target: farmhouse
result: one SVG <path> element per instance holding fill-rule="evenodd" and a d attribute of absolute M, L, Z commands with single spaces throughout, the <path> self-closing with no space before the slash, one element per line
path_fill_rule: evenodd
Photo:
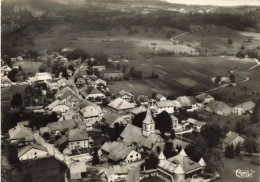
<path fill-rule="evenodd" d="M 96 65 L 92 67 L 95 72 L 95 70 L 101 72 L 106 70 L 106 66 L 102 65 Z"/>
<path fill-rule="evenodd" d="M 154 107 L 155 110 L 158 114 L 162 112 L 163 111 L 165 111 L 171 114 L 174 113 L 174 108 L 176 107 L 176 103 L 173 101 L 168 100 L 164 100 L 162 101 L 158 101 Z"/>
<path fill-rule="evenodd" d="M 133 118 L 138 114 L 144 112 L 148 111 L 147 110 L 147 107 L 143 105 L 142 105 L 138 107 L 137 107 L 133 109 L 132 109 L 130 113 L 131 113 L 131 118 Z"/>
<path fill-rule="evenodd" d="M 251 101 L 247 101 L 249 102 L 245 102 L 236 106 L 232 109 L 232 113 L 240 116 L 245 113 L 247 112 L 252 113 L 254 106 L 255 108 L 255 103 Z"/>
<path fill-rule="evenodd" d="M 105 98 L 105 95 L 96 88 L 94 86 L 88 94 L 82 94 L 84 95 L 86 99 L 91 100 L 92 99 L 97 100 L 97 98 L 101 98 L 99 99 Z M 99 101 L 101 101 L 100 99 Z"/>
<path fill-rule="evenodd" d="M 134 102 L 134 95 L 130 93 L 125 91 L 126 90 L 121 90 L 123 91 L 120 91 L 117 95 L 121 98 L 129 102 Z"/>
<path fill-rule="evenodd" d="M 117 114 L 110 111 L 106 113 L 103 116 L 102 123 L 103 123 L 111 128 L 114 128 L 114 124 L 116 123 L 126 125 L 127 121 L 122 117 Z"/>
<path fill-rule="evenodd" d="M 86 162 L 75 162 L 73 163 L 72 163 L 69 169 L 70 169 L 70 177 L 71 181 L 74 180 L 81 180 L 86 172 L 87 172 L 87 167 L 85 163 Z"/>
<path fill-rule="evenodd" d="M 137 103 L 141 105 L 148 105 L 149 101 L 149 100 L 148 96 L 143 95 L 139 95 L 136 100 Z"/>
<path fill-rule="evenodd" d="M 140 128 L 131 124 L 128 124 L 125 128 L 121 134 L 118 141 L 122 141 L 126 146 L 131 146 L 134 150 L 138 152 L 143 152 L 141 151 L 151 154 L 149 153 L 154 152 L 156 155 L 164 146 L 164 140 L 160 135 L 155 132 L 155 122 L 152 118 L 152 115 L 150 107 L 148 106 L 145 119 L 144 119 L 142 128 Z"/>
<path fill-rule="evenodd" d="M 184 179 L 190 178 L 194 175 L 200 175 L 201 171 L 205 168 L 206 165 L 203 159 L 201 157 L 200 163 L 198 163 L 190 159 L 184 151 L 183 148 L 180 153 L 177 155 L 173 157 L 166 159 L 166 158 L 163 153 L 164 152 L 161 152 L 158 158 L 159 158 L 159 164 L 158 166 L 159 174 L 167 178 L 173 182 L 181 182 L 186 180 Z"/>
<path fill-rule="evenodd" d="M 11 80 L 10 79 L 6 77 L 2 77 L 1 80 L 1 87 L 10 87 L 11 85 Z"/>
<path fill-rule="evenodd" d="M 174 129 L 176 131 L 180 130 L 181 128 L 180 124 L 179 126 L 178 118 L 176 118 L 173 114 L 169 115 L 171 116 L 172 122 L 172 129 Z"/>
<path fill-rule="evenodd" d="M 99 108 L 92 105 L 88 106 L 87 106 L 80 111 L 80 114 L 84 122 L 85 123 L 92 126 L 95 123 L 101 120 L 101 118 Z"/>
<path fill-rule="evenodd" d="M 106 157 L 109 161 L 110 162 L 114 164 L 122 164 L 131 163 L 136 161 L 141 160 L 141 154 L 132 149 L 130 146 L 126 146 L 124 143 L 120 142 L 115 142 L 115 141 L 111 143 L 109 142 L 104 143 L 102 147 L 101 148 L 102 156 Z"/>
<path fill-rule="evenodd" d="M 33 134 L 31 129 L 26 127 L 22 125 L 17 124 L 15 127 L 9 130 L 9 135 L 11 143 L 20 146 L 34 143 L 34 139 Z"/>
<path fill-rule="evenodd" d="M 231 114 L 232 110 L 232 108 L 228 105 L 225 103 L 221 101 L 213 101 L 209 102 L 206 106 L 205 110 L 209 112 L 215 113 L 220 115 L 227 116 Z"/>
<path fill-rule="evenodd" d="M 131 103 L 130 103 L 125 100 L 121 98 L 118 98 L 108 104 L 108 108 L 106 108 L 113 112 L 121 116 L 126 115 L 128 115 L 133 108 L 135 108 L 135 106 Z"/>
<path fill-rule="evenodd" d="M 200 132 L 202 125 L 203 127 L 206 123 L 207 122 L 199 121 L 197 120 L 192 118 L 188 118 L 187 121 L 191 126 L 192 128 Z"/>
<path fill-rule="evenodd" d="M 87 131 L 83 129 L 72 129 L 74 130 L 69 130 L 68 139 L 69 145 L 69 149 L 72 150 L 84 148 L 89 148 L 89 137 Z"/>
<path fill-rule="evenodd" d="M 123 74 L 121 71 L 113 70 L 107 70 L 103 72 L 103 77 L 106 79 L 115 79 L 115 78 L 119 79 L 123 79 L 124 72 Z"/>
<path fill-rule="evenodd" d="M 204 104 L 208 103 L 212 101 L 214 101 L 214 97 L 207 93 L 202 93 L 200 94 L 195 96 L 195 99 L 199 102 Z"/>
<path fill-rule="evenodd" d="M 35 144 L 32 144 L 28 145 L 18 150 L 18 157 L 20 161 L 30 160 L 35 159 L 44 158 L 49 156 L 47 149 L 45 147 Z"/>
<path fill-rule="evenodd" d="M 48 73 L 46 72 L 42 72 L 44 73 L 36 73 L 35 77 L 36 79 L 36 81 L 40 82 L 44 81 L 45 82 L 50 82 L 52 80 L 52 76 Z"/>
<path fill-rule="evenodd" d="M 190 96 L 181 96 L 176 99 L 176 100 L 180 102 L 181 103 L 181 107 L 192 107 L 192 105 L 196 103 L 194 97 Z"/>
<path fill-rule="evenodd" d="M 234 132 L 231 132 L 231 131 L 227 133 L 225 139 L 223 141 L 222 149 L 225 150 L 226 146 L 231 145 L 233 145 L 235 147 L 238 145 L 242 145 L 244 143 L 245 139 L 238 134 Z"/>
<path fill-rule="evenodd" d="M 161 94 L 157 94 L 155 97 L 156 100 L 159 101 L 166 101 L 167 100 L 165 96 Z"/>

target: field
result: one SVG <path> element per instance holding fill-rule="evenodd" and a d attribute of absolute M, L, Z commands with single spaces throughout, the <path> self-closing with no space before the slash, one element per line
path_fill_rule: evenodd
<path fill-rule="evenodd" d="M 166 95 L 179 95 L 184 94 L 190 89 L 196 92 L 215 87 L 210 82 L 211 78 L 219 75 L 224 76 L 228 76 L 231 74 L 228 72 L 236 67 L 240 69 L 249 67 L 255 64 L 253 61 L 246 61 L 238 59 L 233 59 L 214 57 L 153 57 L 155 58 L 140 60 L 133 60 L 129 62 L 129 66 L 135 66 L 135 69 L 142 70 L 145 75 L 149 75 L 153 72 L 159 75 L 159 79 L 149 79 L 129 81 L 123 81 L 113 82 L 113 85 L 108 86 L 112 92 L 117 92 L 123 89 L 127 90 L 131 92 L 135 95 L 143 94 L 150 95 L 154 92 L 160 92 Z M 237 81 L 241 80 L 240 76 L 235 78 Z"/>
<path fill-rule="evenodd" d="M 30 73 L 28 72 L 34 73 L 38 72 L 38 70 L 40 66 L 42 63 L 40 62 L 32 62 L 28 60 L 23 60 L 25 61 L 19 61 L 15 62 L 13 66 L 18 66 L 20 65 L 25 73 Z"/>
<path fill-rule="evenodd" d="M 225 158 L 221 159 L 224 163 L 224 169 L 220 179 L 216 180 L 216 182 L 255 182 L 259 180 L 259 166 L 255 165 L 252 164 L 248 162 L 248 158 L 245 157 L 241 158 L 237 157 L 233 159 Z M 243 178 L 238 178 L 235 173 L 235 169 L 236 171 L 237 169 L 246 170 L 251 170 L 255 171 L 252 176 L 253 177 Z"/>

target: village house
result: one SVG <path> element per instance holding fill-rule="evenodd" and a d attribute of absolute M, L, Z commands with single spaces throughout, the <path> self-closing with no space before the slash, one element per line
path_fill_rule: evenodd
<path fill-rule="evenodd" d="M 86 83 L 85 79 L 82 77 L 78 77 L 75 84 L 76 84 L 77 87 L 81 87 L 85 85 Z"/>
<path fill-rule="evenodd" d="M 181 125 L 179 125 L 178 117 L 177 119 L 173 114 L 169 115 L 171 116 L 172 122 L 172 129 L 174 129 L 174 131 L 178 131 L 181 130 Z"/>
<path fill-rule="evenodd" d="M 131 110 L 130 115 L 131 113 L 131 118 L 133 119 L 136 115 L 140 113 L 145 112 L 147 111 L 147 107 L 143 105 L 140 106 L 135 108 Z"/>
<path fill-rule="evenodd" d="M 230 115 L 232 111 L 232 108 L 228 105 L 225 103 L 221 101 L 213 101 L 209 102 L 206 106 L 205 110 L 209 112 L 214 113 L 221 115 L 226 116 Z"/>
<path fill-rule="evenodd" d="M 176 100 L 181 103 L 181 107 L 192 107 L 192 105 L 196 103 L 195 98 L 192 96 L 181 96 L 176 99 Z"/>
<path fill-rule="evenodd" d="M 232 109 L 232 113 L 240 116 L 247 112 L 250 113 L 252 113 L 255 106 L 255 103 L 251 101 L 247 101 L 249 102 L 245 102 L 236 106 Z"/>
<path fill-rule="evenodd" d="M 134 162 L 136 163 L 128 164 L 118 165 L 114 165 L 105 170 L 104 171 L 105 178 L 107 182 L 112 182 L 123 181 L 134 182 L 138 181 L 138 179 L 140 175 L 140 170 L 141 162 Z"/>
<path fill-rule="evenodd" d="M 123 79 L 124 73 L 120 72 L 122 71 L 114 70 L 106 70 L 103 72 L 103 76 L 104 78 L 109 80 L 114 79 Z"/>
<path fill-rule="evenodd" d="M 11 87 L 11 83 L 12 83 L 10 79 L 6 77 L 1 77 L 1 87 Z"/>
<path fill-rule="evenodd" d="M 166 101 L 167 99 L 164 95 L 160 94 L 157 94 L 155 97 L 156 100 L 159 101 Z"/>
<path fill-rule="evenodd" d="M 96 86 L 102 85 L 106 86 L 107 84 L 107 82 L 101 79 L 97 79 L 95 82 Z"/>
<path fill-rule="evenodd" d="M 101 119 L 101 112 L 103 112 L 99 110 L 101 110 L 99 106 L 97 107 L 93 105 L 91 105 L 84 107 L 80 112 L 80 117 L 81 115 L 82 119 L 86 125 L 91 127 L 94 123 L 99 122 Z"/>
<path fill-rule="evenodd" d="M 201 103 L 196 103 L 192 105 L 190 109 L 187 109 L 187 112 L 193 112 L 197 110 L 203 110 L 205 107 L 205 105 Z"/>
<path fill-rule="evenodd" d="M 126 146 L 124 143 L 115 141 L 111 143 L 109 142 L 104 143 L 102 147 L 101 148 L 102 156 L 108 159 L 109 162 L 113 164 L 123 164 L 135 162 L 139 160 L 141 160 L 141 154 L 132 149 L 130 146 Z"/>
<path fill-rule="evenodd" d="M 200 132 L 202 125 L 203 127 L 206 123 L 207 122 L 199 121 L 197 120 L 192 118 L 188 118 L 187 121 L 191 126 L 191 128 L 195 129 L 196 131 Z"/>
<path fill-rule="evenodd" d="M 242 137 L 237 133 L 230 131 L 226 134 L 226 136 L 224 140 L 223 139 L 222 149 L 225 150 L 225 148 L 229 145 L 233 145 L 234 147 L 234 148 L 238 145 L 243 145 L 245 140 L 243 137 Z"/>
<path fill-rule="evenodd" d="M 20 146 L 31 144 L 35 143 L 34 142 L 34 139 L 32 130 L 31 129 L 26 127 L 22 125 L 17 124 L 14 128 L 12 128 L 7 132 L 9 132 L 10 142 L 13 144 Z"/>
<path fill-rule="evenodd" d="M 50 74 L 46 72 L 41 72 L 43 73 L 36 73 L 36 76 L 35 74 L 36 81 L 41 82 L 49 82 L 53 79 L 52 78 L 51 74 Z"/>
<path fill-rule="evenodd" d="M 130 103 L 125 100 L 121 98 L 116 98 L 115 100 L 109 103 L 107 109 L 121 116 L 127 115 L 131 113 L 129 112 L 134 108 L 136 107 L 131 103 Z"/>
<path fill-rule="evenodd" d="M 71 181 L 76 180 L 81 180 L 85 175 L 86 177 L 87 167 L 85 162 L 75 162 L 73 163 L 72 163 L 69 169 L 70 171 L 70 177 Z"/>
<path fill-rule="evenodd" d="M 159 101 L 155 104 L 154 108 L 157 114 L 162 113 L 160 112 L 165 111 L 169 113 L 170 114 L 174 113 L 175 107 L 176 109 L 178 102 L 176 105 L 176 101 L 164 100 L 166 101 Z"/>
<path fill-rule="evenodd" d="M 106 70 L 106 66 L 102 65 L 96 65 L 92 66 L 92 67 L 94 71 L 98 71 L 101 72 Z"/>
<path fill-rule="evenodd" d="M 120 91 L 117 95 L 119 95 L 117 96 L 129 102 L 134 102 L 134 95 L 130 93 L 125 91 L 126 90 L 124 90 Z"/>
<path fill-rule="evenodd" d="M 114 128 L 115 123 L 126 125 L 127 124 L 127 120 L 126 122 L 125 118 L 122 117 L 117 114 L 110 111 L 106 113 L 105 113 L 102 118 L 102 124 L 103 124 L 111 128 Z"/>
<path fill-rule="evenodd" d="M 89 137 L 87 131 L 83 129 L 72 129 L 74 130 L 69 130 L 68 139 L 69 144 L 69 148 L 71 151 L 74 150 L 84 148 L 89 148 Z"/>
<path fill-rule="evenodd" d="M 92 102 L 92 100 L 97 101 L 101 101 L 101 99 L 105 98 L 105 95 L 96 88 L 94 86 L 89 93 L 86 93 L 82 95 L 86 98 L 85 99 L 91 100 Z"/>
<path fill-rule="evenodd" d="M 120 133 L 119 141 L 121 141 L 127 146 L 131 146 L 135 151 L 140 152 L 144 152 L 149 154 L 153 153 L 158 154 L 159 151 L 163 149 L 165 143 L 163 138 L 158 134 L 156 133 L 155 126 L 155 121 L 153 120 L 151 110 L 149 104 L 148 107 L 145 118 L 142 125 L 142 128 L 140 128 L 131 124 L 127 124 L 127 125 L 121 134 Z"/>
<path fill-rule="evenodd" d="M 136 100 L 137 104 L 142 105 L 148 105 L 149 104 L 149 100 L 148 96 L 143 95 L 139 95 Z"/>
<path fill-rule="evenodd" d="M 159 174 L 165 177 L 171 181 L 172 182 L 181 182 L 186 181 L 187 178 L 190 178 L 194 176 L 200 175 L 201 173 L 204 169 L 206 165 L 206 164 L 202 157 L 198 163 L 190 159 L 184 151 L 183 148 L 180 153 L 177 155 L 170 158 L 166 159 L 162 151 L 158 157 L 159 161 L 158 168 Z"/>
<path fill-rule="evenodd" d="M 202 93 L 200 94 L 195 96 L 195 99 L 199 102 L 205 104 L 210 103 L 208 102 L 214 101 L 214 97 L 207 93 Z"/>
<path fill-rule="evenodd" d="M 70 105 L 69 104 L 65 104 L 61 103 L 57 105 L 51 109 L 52 112 L 56 112 L 58 114 L 64 113 L 70 110 Z"/>
<path fill-rule="evenodd" d="M 47 149 L 47 148 L 44 147 L 36 144 L 30 144 L 18 150 L 18 157 L 20 161 L 31 160 L 35 159 L 39 159 L 44 158 L 49 156 Z"/>

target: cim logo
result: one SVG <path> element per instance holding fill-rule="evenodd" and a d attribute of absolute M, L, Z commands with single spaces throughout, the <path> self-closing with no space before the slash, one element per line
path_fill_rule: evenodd
<path fill-rule="evenodd" d="M 256 172 L 251 169 L 252 170 L 244 170 L 238 169 L 233 171 L 235 172 L 235 173 L 237 177 L 242 178 L 248 178 L 253 176 L 253 173 Z"/>

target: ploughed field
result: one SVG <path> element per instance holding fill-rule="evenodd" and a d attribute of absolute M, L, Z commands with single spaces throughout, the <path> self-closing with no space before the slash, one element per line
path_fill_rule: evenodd
<path fill-rule="evenodd" d="M 228 77 L 230 74 L 230 70 L 237 68 L 237 69 L 241 69 L 248 68 L 256 63 L 252 60 L 247 60 L 235 59 L 216 57 L 155 57 L 150 59 L 136 60 L 131 60 L 128 64 L 135 67 L 135 69 L 142 71 L 144 75 L 151 75 L 153 72 L 159 75 L 159 79 L 149 79 L 139 80 L 123 81 L 113 82 L 113 84 L 109 86 L 112 92 L 117 92 L 123 89 L 127 90 L 131 92 L 136 95 L 143 94 L 150 95 L 154 92 L 159 92 L 168 95 L 185 95 L 188 90 L 196 92 L 202 91 L 204 89 L 208 89 L 216 87 L 210 82 L 211 78 L 219 75 Z M 239 81 L 243 78 L 239 77 L 236 77 L 236 81 Z"/>

